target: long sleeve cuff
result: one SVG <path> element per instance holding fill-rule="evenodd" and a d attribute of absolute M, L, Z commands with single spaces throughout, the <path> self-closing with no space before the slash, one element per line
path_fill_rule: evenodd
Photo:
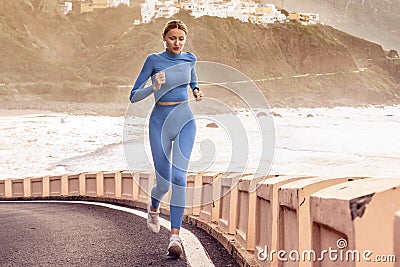
<path fill-rule="evenodd" d="M 154 92 L 153 89 L 153 85 L 150 85 L 150 86 L 143 88 L 134 90 L 132 89 L 130 96 L 130 100 L 132 103 L 140 101 L 144 99 L 150 95 Z"/>

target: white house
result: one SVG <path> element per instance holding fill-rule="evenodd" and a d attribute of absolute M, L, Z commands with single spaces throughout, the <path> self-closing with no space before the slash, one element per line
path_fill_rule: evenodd
<path fill-rule="evenodd" d="M 121 4 L 126 4 L 124 5 L 130 6 L 130 0 L 107 0 L 107 3 L 108 7 L 117 7 Z"/>
<path fill-rule="evenodd" d="M 313 25 L 318 24 L 320 20 L 319 19 L 319 14 L 311 13 L 300 13 L 300 15 L 301 15 L 308 18 L 308 25 Z"/>
<path fill-rule="evenodd" d="M 246 2 L 244 4 L 243 2 L 241 9 L 243 13 L 252 14 L 256 12 L 256 8 L 258 8 L 258 4 Z"/>
<path fill-rule="evenodd" d="M 236 12 L 233 17 L 234 18 L 239 20 L 243 22 L 248 22 L 249 20 L 249 15 L 248 13 L 244 13 L 240 12 L 240 9 L 239 12 Z"/>
<path fill-rule="evenodd" d="M 197 3 L 193 2 L 194 1 L 190 1 L 188 2 L 181 2 L 180 4 L 180 8 L 181 8 L 188 11 L 192 11 L 196 9 Z"/>
<path fill-rule="evenodd" d="M 159 7 L 156 9 L 156 13 L 155 17 L 157 18 L 161 17 L 168 18 L 172 17 L 173 15 L 179 12 L 179 8 L 175 6 L 170 5 L 168 6 L 163 6 Z"/>
<path fill-rule="evenodd" d="M 207 15 L 208 12 L 210 8 L 210 6 L 206 4 L 202 3 L 200 4 L 194 4 L 194 9 L 192 9 L 191 15 L 195 17 L 196 18 L 206 15 Z"/>
<path fill-rule="evenodd" d="M 62 7 L 62 11 L 64 15 L 68 14 L 71 10 L 72 12 L 72 2 L 64 2 L 64 5 Z"/>
<path fill-rule="evenodd" d="M 236 7 L 238 7 L 242 5 L 241 0 L 231 0 L 231 6 Z"/>
<path fill-rule="evenodd" d="M 276 22 L 277 21 L 282 21 L 286 20 L 286 16 L 279 11 L 274 4 L 259 4 L 256 9 L 253 16 L 251 14 L 251 19 L 250 19 L 253 23 L 264 24 L 272 24 Z"/>
<path fill-rule="evenodd" d="M 280 11 L 279 14 L 276 15 L 277 20 L 278 22 L 282 22 L 286 21 L 287 18 L 285 14 L 282 14 Z"/>
<path fill-rule="evenodd" d="M 249 7 L 249 3 L 245 3 L 240 0 L 231 0 L 230 5 L 228 5 L 227 10 L 227 15 L 228 17 L 232 17 L 235 19 L 237 19 L 243 22 L 249 22 L 250 13 L 252 12 L 251 8 Z"/>
<path fill-rule="evenodd" d="M 224 4 L 212 4 L 210 5 L 209 6 L 209 10 L 208 8 L 207 13 L 206 15 L 218 17 L 223 18 L 227 18 L 227 6 Z"/>
<path fill-rule="evenodd" d="M 156 1 L 154 0 L 146 0 L 144 1 L 146 2 L 141 4 L 141 9 L 142 23 L 147 23 L 151 22 L 151 19 L 155 16 L 156 8 L 155 10 Z"/>

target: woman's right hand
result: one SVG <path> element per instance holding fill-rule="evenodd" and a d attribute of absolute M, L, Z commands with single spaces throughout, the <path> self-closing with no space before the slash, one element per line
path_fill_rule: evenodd
<path fill-rule="evenodd" d="M 155 81 L 153 86 L 153 90 L 157 91 L 158 90 L 162 87 L 160 86 L 165 83 L 165 72 L 162 71 L 155 74 Z"/>

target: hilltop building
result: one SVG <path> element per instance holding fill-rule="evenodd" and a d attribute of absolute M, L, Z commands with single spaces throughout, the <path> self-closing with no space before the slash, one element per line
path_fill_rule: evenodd
<path fill-rule="evenodd" d="M 65 2 L 62 4 L 60 4 L 60 7 L 63 14 L 65 15 L 72 11 L 73 2 L 72 4 L 72 2 Z"/>
<path fill-rule="evenodd" d="M 144 23 L 149 23 L 153 18 L 157 18 L 162 17 L 169 18 L 173 16 L 174 14 L 178 13 L 180 9 L 178 5 L 173 1 L 171 0 L 163 1 L 163 2 L 155 0 L 146 0 L 144 1 L 146 2 L 141 4 L 141 14 L 142 18 L 141 22 Z"/>
<path fill-rule="evenodd" d="M 141 6 L 141 21 L 135 20 L 135 25 L 142 23 L 148 23 L 154 18 L 163 17 L 168 18 L 183 9 L 191 12 L 191 15 L 197 18 L 204 16 L 212 16 L 222 18 L 226 18 L 231 17 L 239 20 L 243 22 L 250 22 L 256 24 L 271 24 L 277 22 L 284 22 L 290 19 L 295 20 L 304 25 L 310 25 L 319 23 L 319 14 L 307 13 L 299 13 L 289 14 L 289 17 L 284 14 L 273 4 L 263 4 L 255 3 L 250 1 L 232 0 L 229 2 L 225 2 L 218 0 L 188 0 L 180 2 L 176 2 L 172 0 L 163 1 L 153 0 L 146 0 Z"/>
<path fill-rule="evenodd" d="M 113 7 L 117 7 L 121 4 L 126 4 L 124 5 L 130 6 L 130 0 L 73 0 L 59 4 L 61 9 L 64 14 L 67 14 L 72 11 L 79 13 L 89 12 L 93 12 L 96 9 L 101 9 Z"/>
<path fill-rule="evenodd" d="M 262 5 L 258 5 L 255 9 L 249 16 L 249 21 L 256 24 L 272 24 L 276 22 L 282 22 L 286 20 L 286 16 L 279 11 L 274 4 L 262 4 Z"/>
<path fill-rule="evenodd" d="M 231 17 L 246 22 L 250 22 L 260 24 L 274 23 L 275 21 L 281 22 L 286 20 L 286 16 L 279 11 L 273 4 L 260 4 L 252 2 L 243 2 L 240 0 L 231 0 L 230 2 L 226 2 L 210 0 L 188 0 L 184 2 L 175 2 L 170 0 L 161 2 L 156 0 L 147 0 L 141 6 L 142 23 L 149 23 L 153 18 L 162 17 L 168 18 L 183 9 L 191 12 L 191 15 L 197 18 L 203 16 L 211 16 L 223 18 Z"/>
<path fill-rule="evenodd" d="M 293 13 L 289 14 L 288 18 L 292 20 L 296 20 L 297 21 L 303 25 L 314 25 L 320 22 L 319 19 L 319 14 L 309 13 Z"/>

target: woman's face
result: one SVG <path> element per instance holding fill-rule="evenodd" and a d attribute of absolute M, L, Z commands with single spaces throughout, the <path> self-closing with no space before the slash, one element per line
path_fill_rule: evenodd
<path fill-rule="evenodd" d="M 163 36 L 163 41 L 165 42 L 166 50 L 171 53 L 176 55 L 180 53 L 182 50 L 185 44 L 186 40 L 186 34 L 183 30 L 176 28 L 169 30 L 166 35 Z"/>

